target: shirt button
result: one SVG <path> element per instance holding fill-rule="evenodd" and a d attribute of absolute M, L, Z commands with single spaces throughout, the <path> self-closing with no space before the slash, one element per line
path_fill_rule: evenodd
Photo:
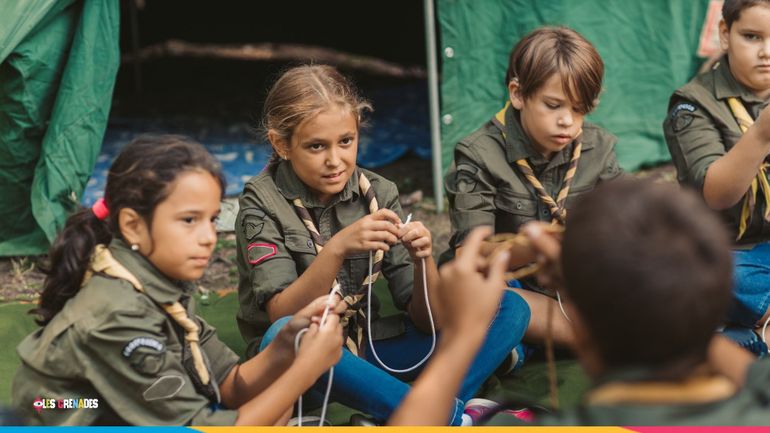
<path fill-rule="evenodd" d="M 523 207 L 521 202 L 516 202 L 515 207 L 519 210 L 523 208 L 521 207 Z"/>
<path fill-rule="evenodd" d="M 310 238 L 307 242 L 307 246 L 310 248 L 313 248 L 314 245 L 312 240 Z"/>

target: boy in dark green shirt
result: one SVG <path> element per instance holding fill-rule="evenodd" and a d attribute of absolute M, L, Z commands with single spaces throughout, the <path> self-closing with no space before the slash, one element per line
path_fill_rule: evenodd
<path fill-rule="evenodd" d="M 681 183 L 689 185 L 698 190 L 709 207 L 721 212 L 735 239 L 733 305 L 727 320 L 730 325 L 739 325 L 725 333 L 759 355 L 767 352 L 767 346 L 750 329 L 760 327 L 770 319 L 770 285 L 770 183 L 768 179 L 770 144 L 770 110 L 766 108 L 770 100 L 770 0 L 726 0 L 723 7 L 723 19 L 720 24 L 720 42 L 725 55 L 713 69 L 695 78 L 673 93 L 669 105 L 669 114 L 664 123 L 666 140 Z"/>

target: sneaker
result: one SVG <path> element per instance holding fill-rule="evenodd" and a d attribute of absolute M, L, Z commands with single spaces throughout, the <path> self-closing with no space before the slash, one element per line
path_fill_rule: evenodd
<path fill-rule="evenodd" d="M 331 422 L 327 420 L 323 420 L 323 424 L 320 423 L 321 419 L 319 416 L 309 416 L 307 415 L 302 417 L 301 426 L 331 426 Z M 293 417 L 288 421 L 287 426 L 298 426 L 300 425 L 299 421 L 301 420 L 297 417 Z"/>
<path fill-rule="evenodd" d="M 768 353 L 768 346 L 754 330 L 750 328 L 734 326 L 726 326 L 721 332 L 724 336 L 730 339 L 738 345 L 751 352 L 760 359 L 765 357 Z"/>
<path fill-rule="evenodd" d="M 520 369 L 525 363 L 525 362 L 531 355 L 535 351 L 523 343 L 521 343 L 516 346 L 500 365 L 495 372 L 495 374 L 502 377 L 512 373 Z"/>
<path fill-rule="evenodd" d="M 511 416 L 520 421 L 529 422 L 534 421 L 534 414 L 529 408 L 511 409 L 497 411 L 499 404 L 491 400 L 480 398 L 475 398 L 468 401 L 465 406 L 464 414 L 469 416 L 474 426 L 480 423 L 486 421 L 494 415 L 504 415 Z"/>

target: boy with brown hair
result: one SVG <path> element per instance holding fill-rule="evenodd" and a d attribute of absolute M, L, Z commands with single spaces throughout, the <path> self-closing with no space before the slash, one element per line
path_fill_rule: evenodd
<path fill-rule="evenodd" d="M 664 127 L 667 143 L 678 172 L 678 181 L 698 189 L 709 207 L 722 213 L 735 239 L 733 305 L 727 322 L 739 326 L 725 332 L 759 356 L 767 352 L 767 346 L 751 329 L 761 326 L 770 320 L 770 209 L 770 184 L 768 180 L 768 154 L 770 150 L 770 113 L 767 107 L 770 100 L 770 0 L 725 0 L 723 7 L 723 18 L 720 24 L 720 42 L 725 55 L 713 69 L 695 78 L 672 94 Z"/>
<path fill-rule="evenodd" d="M 443 254 L 442 261 L 449 260 L 462 245 L 471 228 L 481 225 L 493 226 L 495 233 L 516 232 L 523 223 L 535 220 L 565 224 L 568 211 L 577 199 L 601 182 L 616 178 L 621 172 L 613 150 L 617 139 L 599 127 L 584 121 L 584 117 L 595 108 L 601 89 L 604 71 L 602 59 L 591 43 L 574 30 L 564 27 L 544 27 L 535 30 L 523 38 L 512 50 L 505 82 L 509 97 L 504 107 L 485 125 L 458 143 L 455 149 L 454 162 L 445 179 L 453 231 L 448 251 Z M 545 312 L 554 301 L 555 293 L 543 290 L 532 278 L 508 282 L 526 300 L 532 312 L 526 338 L 540 342 L 545 338 Z M 554 327 L 554 341 L 563 345 L 571 344 L 571 332 L 565 318 L 561 317 Z M 521 347 L 517 347 L 516 357 L 523 358 Z"/>

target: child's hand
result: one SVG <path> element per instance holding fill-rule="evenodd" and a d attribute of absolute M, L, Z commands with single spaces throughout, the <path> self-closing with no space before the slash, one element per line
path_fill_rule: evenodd
<path fill-rule="evenodd" d="M 318 323 L 328 305 L 331 309 L 329 316 L 341 313 L 345 311 L 346 305 L 338 296 L 334 296 L 331 303 L 328 303 L 328 295 L 324 295 L 316 299 L 294 315 L 289 321 L 279 332 L 271 344 L 274 350 L 281 360 L 290 361 L 294 359 L 295 353 L 295 347 L 294 347 L 296 335 L 303 329 L 310 327 L 312 323 Z"/>
<path fill-rule="evenodd" d="M 365 216 L 336 234 L 328 242 L 326 248 L 331 247 L 344 257 L 357 253 L 379 250 L 389 251 L 390 246 L 398 242 L 399 231 L 397 224 L 400 224 L 400 219 L 396 213 L 388 209 L 381 209 L 375 213 Z"/>
<path fill-rule="evenodd" d="M 548 224 L 541 222 L 532 222 L 524 225 L 520 231 L 530 240 L 531 248 L 536 252 L 537 262 L 541 265 L 541 269 L 537 274 L 537 279 L 539 284 L 544 287 L 558 289 L 564 287 L 564 283 L 561 266 L 561 249 L 562 233 L 551 230 L 548 230 Z"/>
<path fill-rule="evenodd" d="M 343 331 L 339 321 L 339 315 L 335 314 L 329 314 L 324 324 L 320 325 L 316 323 L 311 324 L 308 331 L 301 338 L 301 342 L 298 355 L 298 359 L 306 360 L 316 376 L 319 376 L 328 370 L 338 362 L 342 355 Z"/>
<path fill-rule="evenodd" d="M 405 225 L 400 225 L 399 237 L 414 261 L 432 256 L 432 237 L 430 231 L 420 222 L 416 221 Z"/>
<path fill-rule="evenodd" d="M 441 279 L 438 295 L 441 304 L 445 330 L 452 332 L 474 331 L 483 335 L 497 311 L 505 286 L 504 273 L 509 259 L 508 252 L 501 253 L 491 262 L 486 277 L 478 268 L 481 247 L 484 239 L 493 231 L 488 227 L 481 227 L 473 230 L 464 241 L 463 246 L 454 260 L 443 266 L 439 271 Z"/>

